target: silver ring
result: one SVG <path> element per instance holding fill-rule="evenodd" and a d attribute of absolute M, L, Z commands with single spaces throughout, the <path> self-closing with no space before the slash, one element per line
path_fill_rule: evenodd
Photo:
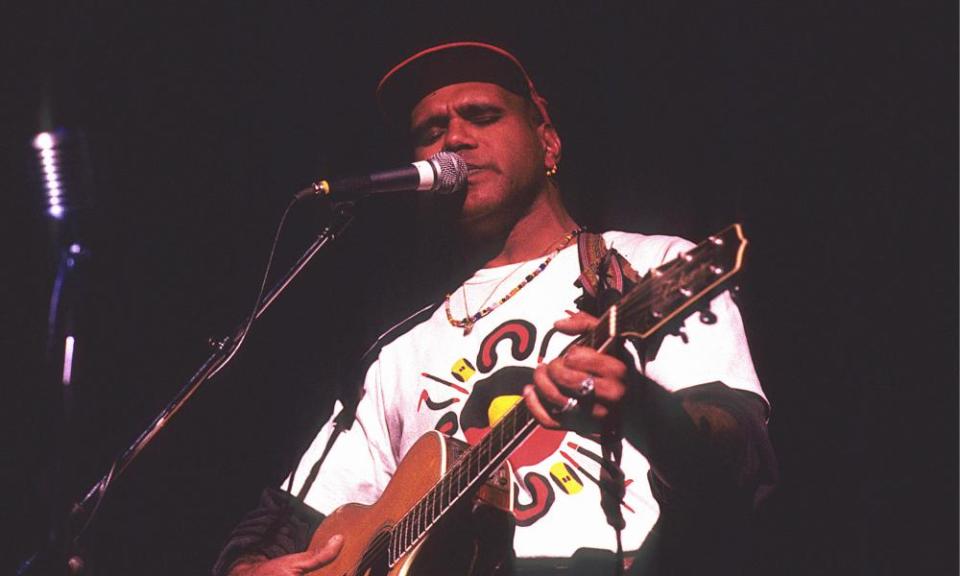
<path fill-rule="evenodd" d="M 575 409 L 580 401 L 575 397 L 569 397 L 563 407 L 562 406 L 557 414 L 565 414 Z"/>
<path fill-rule="evenodd" d="M 592 395 L 595 391 L 595 380 L 593 376 L 588 376 L 582 380 L 579 386 L 579 388 L 575 396 L 579 398 L 584 398 Z"/>

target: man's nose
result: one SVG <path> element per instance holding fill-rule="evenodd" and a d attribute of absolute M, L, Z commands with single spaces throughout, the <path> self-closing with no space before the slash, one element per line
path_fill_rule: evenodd
<path fill-rule="evenodd" d="M 463 120 L 458 118 L 450 119 L 445 135 L 444 144 L 444 150 L 455 152 L 464 149 L 469 149 L 476 146 L 476 142 L 471 125 Z"/>

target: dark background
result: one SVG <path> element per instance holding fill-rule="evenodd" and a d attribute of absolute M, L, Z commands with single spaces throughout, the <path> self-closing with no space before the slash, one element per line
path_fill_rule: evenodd
<path fill-rule="evenodd" d="M 403 57 L 439 41 L 468 38 L 498 42 L 518 53 L 547 97 L 564 141 L 563 184 L 579 220 L 593 226 L 701 238 L 732 221 L 741 221 L 752 242 L 740 300 L 756 365 L 774 409 L 770 429 L 780 460 L 782 481 L 760 511 L 756 566 L 762 574 L 957 574 L 957 295 L 957 4 L 817 1 L 798 3 L 447 3 L 391 8 L 342 2 L 218 3 L 23 3 L 3 9 L 0 126 L 0 247 L 0 378 L 3 402 L 2 571 L 7 572 L 42 540 L 51 501 L 46 478 L 56 477 L 72 499 L 78 498 L 183 384 L 206 355 L 206 337 L 227 334 L 252 305 L 277 220 L 290 196 L 316 176 L 388 167 L 404 160 L 405 150 L 378 118 L 372 95 L 378 77 Z M 275 484 L 322 420 L 342 374 L 367 339 L 427 297 L 424 288 L 443 280 L 442 257 L 409 195 L 365 205 L 356 224 L 331 253 L 320 256 L 255 328 L 238 360 L 202 390 L 116 485 L 88 536 L 87 549 L 96 574 L 206 574 L 229 530 L 266 484 Z M 30 139 L 47 125 L 84 130 L 93 173 L 79 234 L 90 251 L 79 321 L 74 414 L 66 435 L 67 466 L 59 474 L 44 474 L 57 440 L 59 388 L 43 371 L 46 312 L 59 242 L 45 217 Z M 277 256 L 282 268 L 323 224 L 325 210 L 315 202 L 298 209 Z"/>

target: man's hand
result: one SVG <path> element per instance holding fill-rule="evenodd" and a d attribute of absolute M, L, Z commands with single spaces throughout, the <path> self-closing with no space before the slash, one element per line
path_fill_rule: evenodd
<path fill-rule="evenodd" d="M 546 364 L 542 364 L 534 371 L 533 384 L 525 387 L 524 394 L 526 403 L 535 419 L 543 426 L 549 428 L 581 428 L 585 422 L 590 429 L 601 425 L 611 413 L 616 413 L 628 390 L 626 379 L 628 371 L 626 365 L 617 358 L 582 346 L 573 346 L 565 355 Z M 555 323 L 555 327 L 562 333 L 576 335 L 585 333 L 598 325 L 598 319 L 586 313 L 579 312 Z"/>
<path fill-rule="evenodd" d="M 308 550 L 304 552 L 286 555 L 268 560 L 263 559 L 239 562 L 229 571 L 229 576 L 301 576 L 328 564 L 334 560 L 342 547 L 343 539 L 342 535 L 335 535 L 329 539 L 323 547 L 315 551 Z"/>

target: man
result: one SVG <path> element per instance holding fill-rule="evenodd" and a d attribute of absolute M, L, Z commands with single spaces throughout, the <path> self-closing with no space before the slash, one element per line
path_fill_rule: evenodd
<path fill-rule="evenodd" d="M 589 295 L 583 290 L 587 269 L 601 265 L 600 278 L 612 265 L 625 277 L 657 267 L 692 246 L 678 238 L 609 232 L 601 236 L 584 234 L 563 205 L 556 178 L 563 146 L 542 99 L 521 64 L 508 52 L 490 45 L 466 42 L 438 46 L 415 55 L 391 70 L 381 82 L 377 94 L 387 119 L 407 123 L 417 161 L 444 150 L 458 153 L 469 167 L 468 184 L 458 221 L 466 256 L 479 269 L 426 318 L 383 347 L 367 372 L 355 424 L 338 436 L 333 420 L 323 428 L 289 479 L 288 492 L 301 495 L 308 508 L 269 500 L 235 532 L 216 569 L 237 576 L 306 573 L 332 561 L 349 532 L 309 552 L 302 552 L 318 518 L 349 502 L 375 503 L 416 440 L 436 429 L 476 443 L 515 401 L 522 399 L 540 426 L 510 458 L 517 492 L 514 509 L 516 562 L 494 562 L 488 567 L 499 573 L 546 573 L 557 566 L 566 573 L 612 573 L 619 540 L 626 553 L 622 561 L 638 573 L 677 572 L 708 564 L 721 570 L 734 565 L 743 551 L 745 523 L 759 486 L 772 483 L 773 463 L 764 425 L 768 409 L 750 359 L 739 314 L 728 293 L 719 295 L 705 310 L 650 345 L 601 352 L 571 342 L 597 325 L 595 315 L 571 311 L 579 304 L 594 314 L 604 311 L 611 293 Z M 591 246 L 604 256 L 594 261 L 586 258 Z"/>

